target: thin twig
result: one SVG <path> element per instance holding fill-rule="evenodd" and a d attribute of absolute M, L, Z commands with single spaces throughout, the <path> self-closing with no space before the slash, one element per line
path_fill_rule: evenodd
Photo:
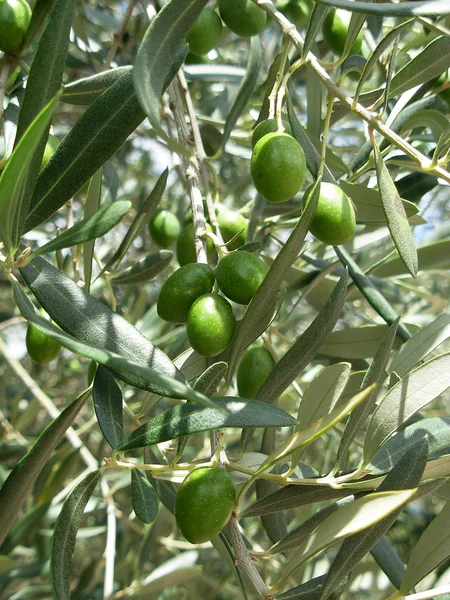
<path fill-rule="evenodd" d="M 127 26 L 138 0 L 130 0 L 127 10 L 125 14 L 122 22 L 119 28 L 115 34 L 112 44 L 109 50 L 104 64 L 105 70 L 109 69 L 117 51 L 120 45 Z"/>

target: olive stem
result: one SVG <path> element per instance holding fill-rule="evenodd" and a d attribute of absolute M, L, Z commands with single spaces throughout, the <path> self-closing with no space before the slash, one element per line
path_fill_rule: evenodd
<path fill-rule="evenodd" d="M 331 94 L 337 98 L 351 110 L 360 116 L 371 127 L 376 130 L 384 137 L 415 161 L 421 165 L 429 163 L 429 159 L 410 144 L 399 135 L 394 132 L 375 115 L 359 103 L 354 103 L 353 99 L 346 95 L 340 87 L 336 85 L 327 72 L 320 64 L 317 58 L 310 51 L 305 59 L 305 63 L 309 64 L 319 76 Z M 302 52 L 304 42 L 303 37 L 289 20 L 275 8 L 271 0 L 252 0 L 257 6 L 261 8 L 273 18 L 281 27 L 284 35 L 289 36 L 296 47 Z M 429 171 L 449 183 L 450 183 L 450 173 L 438 165 Z"/>
<path fill-rule="evenodd" d="M 279 90 L 283 80 L 284 80 L 284 74 L 286 62 L 287 61 L 290 42 L 289 38 L 284 34 L 283 37 L 280 52 L 280 63 L 273 87 L 269 96 L 269 118 L 278 117 L 278 109 L 276 113 L 276 102 Z M 285 131 L 280 118 L 278 124 L 280 132 Z"/>
<path fill-rule="evenodd" d="M 252 583 L 259 599 L 266 599 L 269 595 L 269 590 L 257 569 L 250 555 L 239 530 L 238 524 L 234 516 L 232 516 L 228 524 L 228 530 L 230 535 L 231 541 L 236 559 L 239 565 L 246 574 Z"/>
<path fill-rule="evenodd" d="M 319 169 L 317 178 L 322 179 L 326 158 L 327 147 L 328 137 L 330 126 L 331 118 L 333 110 L 334 97 L 330 92 L 327 97 L 327 111 L 324 123 L 322 137 L 321 153 Z"/>
<path fill-rule="evenodd" d="M 200 185 L 199 163 L 196 154 L 184 158 L 185 168 L 185 175 L 188 185 L 194 228 L 194 244 L 197 258 L 197 262 L 207 264 L 206 239 L 202 238 L 206 230 L 206 225 L 203 207 L 203 200 Z M 187 125 L 182 104 L 181 95 L 176 82 L 172 82 L 168 89 L 169 97 L 180 142 L 188 149 L 192 145 L 192 136 Z"/>
<path fill-rule="evenodd" d="M 104 64 L 105 70 L 109 69 L 117 51 L 120 45 L 127 26 L 130 19 L 132 15 L 133 10 L 137 3 L 137 0 L 130 0 L 129 4 L 121 24 L 120 25 L 114 36 L 112 44 L 109 50 Z"/>

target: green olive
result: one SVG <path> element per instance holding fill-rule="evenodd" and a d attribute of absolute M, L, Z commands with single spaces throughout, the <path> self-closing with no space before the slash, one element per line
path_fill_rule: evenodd
<path fill-rule="evenodd" d="M 216 268 L 216 274 L 217 282 L 221 291 L 231 300 L 240 304 L 248 304 L 251 300 L 266 276 L 267 268 L 264 262 L 254 254 L 243 251 L 235 251 L 222 258 Z"/>
<path fill-rule="evenodd" d="M 44 364 L 50 362 L 57 357 L 61 349 L 60 344 L 39 331 L 36 327 L 29 323 L 28 325 L 26 337 L 26 344 L 27 350 L 32 360 L 40 364 Z"/>
<path fill-rule="evenodd" d="M 209 7 L 205 7 L 187 35 L 186 40 L 189 44 L 189 48 L 192 53 L 196 55 L 205 55 L 216 46 L 220 37 L 222 30 L 222 21 L 215 11 Z"/>
<path fill-rule="evenodd" d="M 28 28 L 31 18 L 32 11 L 28 3 L 24 0 L 0 0 L 0 50 L 6 54 L 13 55 L 17 54 L 22 50 Z"/>
<path fill-rule="evenodd" d="M 196 262 L 197 260 L 194 243 L 194 224 L 191 222 L 184 225 L 179 236 L 177 241 L 176 252 L 178 263 L 182 266 L 187 264 Z M 214 243 L 209 238 L 207 241 L 207 254 L 209 262 L 214 263 L 216 255 Z M 208 231 L 212 232 L 212 228 L 208 223 L 206 227 Z"/>
<path fill-rule="evenodd" d="M 201 467 L 191 471 L 180 486 L 176 495 L 175 512 L 176 519 L 181 532 L 188 541 L 194 544 L 199 544 L 213 539 L 225 526 L 229 520 L 233 510 L 236 495 L 234 485 L 230 476 L 226 471 L 217 467 Z"/>
<path fill-rule="evenodd" d="M 318 239 L 326 244 L 337 245 L 343 244 L 354 236 L 356 222 L 354 209 L 350 199 L 338 186 L 330 183 L 321 183 L 320 192 L 317 208 L 310 227 L 311 233 Z M 305 207 L 307 206 L 312 196 L 312 192 L 313 186 L 310 186 L 305 193 L 303 201 Z"/>
<path fill-rule="evenodd" d="M 235 323 L 235 319 L 232 308 L 228 301 L 218 294 L 209 293 L 199 297 L 193 304 L 189 311 L 186 323 L 186 330 L 189 341 L 193 349 L 203 356 L 215 356 L 219 354 L 227 347 L 231 340 L 234 331 Z"/>
<path fill-rule="evenodd" d="M 152 238 L 157 245 L 162 248 L 170 248 L 177 240 L 180 234 L 181 228 L 180 222 L 175 214 L 168 210 L 164 209 L 158 209 L 149 221 L 149 231 Z"/>
<path fill-rule="evenodd" d="M 278 131 L 278 124 L 277 119 L 271 118 L 260 122 L 256 127 L 253 132 L 251 139 L 251 143 L 252 149 L 260 139 L 269 133 L 273 133 Z M 285 120 L 281 120 L 286 133 L 292 136 L 292 130 L 290 124 Z"/>
<path fill-rule="evenodd" d="M 298 142 L 291 136 L 286 133 L 276 133 L 268 133 L 258 141 L 253 150 L 251 161 L 251 173 L 254 185 L 259 193 L 270 202 L 284 202 L 293 198 L 303 185 L 306 177 L 306 162 L 303 150 Z"/>
<path fill-rule="evenodd" d="M 227 245 L 228 250 L 232 251 L 237 249 L 245 244 L 248 226 L 248 221 L 243 216 L 236 212 L 224 208 L 220 208 L 217 215 L 217 219 L 221 233 L 225 242 L 226 243 L 235 238 L 236 238 L 232 243 Z"/>
<path fill-rule="evenodd" d="M 259 390 L 273 369 L 275 363 L 271 355 L 266 348 L 259 346 L 255 346 L 247 351 L 242 358 L 237 369 L 237 384 L 239 396 L 246 398 L 255 398 Z"/>
<path fill-rule="evenodd" d="M 205 294 L 211 292 L 215 281 L 214 271 L 208 265 L 199 263 L 191 263 L 180 268 L 171 275 L 164 284 L 160 292 L 157 303 L 157 310 L 159 317 L 166 321 L 177 323 L 182 323 L 186 322 L 189 310 L 196 299 Z"/>
<path fill-rule="evenodd" d="M 343 52 L 348 29 L 351 17 L 351 13 L 341 9 L 332 9 L 327 14 L 323 22 L 322 31 L 324 38 L 328 45 L 335 54 L 341 56 Z M 362 30 L 360 30 L 357 37 L 350 50 L 350 54 L 359 54 L 361 48 L 363 37 Z"/>
<path fill-rule="evenodd" d="M 218 0 L 219 11 L 222 19 L 229 29 L 240 36 L 249 37 L 259 34 L 264 28 L 266 24 L 266 14 L 262 9 L 258 7 L 250 0 Z"/>

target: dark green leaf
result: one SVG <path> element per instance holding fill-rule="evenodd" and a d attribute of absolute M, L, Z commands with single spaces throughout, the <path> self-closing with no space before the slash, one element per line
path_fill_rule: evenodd
<path fill-rule="evenodd" d="M 61 101 L 69 104 L 87 106 L 91 104 L 94 100 L 115 83 L 118 79 L 132 70 L 132 66 L 125 66 L 98 73 L 92 76 L 81 79 L 65 85 Z"/>
<path fill-rule="evenodd" d="M 100 364 L 96 371 L 93 384 L 93 396 L 95 411 L 100 428 L 105 438 L 112 448 L 116 448 L 124 438 L 123 423 L 122 392 L 111 373 Z"/>
<path fill-rule="evenodd" d="M 226 427 L 286 427 L 296 424 L 296 420 L 285 412 L 278 408 L 252 399 L 225 397 L 212 397 L 218 408 L 225 409 L 226 412 L 208 408 L 201 408 L 193 403 L 185 403 L 163 413 L 154 418 L 127 436 L 117 449 L 123 451 L 155 444 L 195 433 Z"/>
<path fill-rule="evenodd" d="M 116 151 L 145 118 L 134 91 L 131 73 L 127 73 L 95 100 L 65 137 L 49 162 L 39 176 L 32 199 L 26 225 L 26 232 L 47 219 L 77 193 L 82 187 Z"/>
<path fill-rule="evenodd" d="M 291 589 L 284 593 L 275 595 L 275 600 L 319 600 L 322 588 L 326 575 L 322 575 Z M 328 600 L 338 600 L 348 584 L 348 580 L 347 578 L 339 584 L 328 598 Z"/>
<path fill-rule="evenodd" d="M 0 555 L 6 555 L 19 544 L 23 544 L 26 539 L 40 524 L 50 505 L 50 502 L 45 502 L 34 506 L 14 525 L 3 543 L 0 547 Z"/>
<path fill-rule="evenodd" d="M 87 219 L 95 215 L 100 208 L 102 189 L 102 178 L 103 168 L 100 168 L 89 181 L 84 208 L 84 219 Z M 84 289 L 89 295 L 92 275 L 92 266 L 94 255 L 95 239 L 84 243 L 82 247 L 84 280 Z"/>
<path fill-rule="evenodd" d="M 156 519 L 158 512 L 158 499 L 155 490 L 145 475 L 138 469 L 132 469 L 132 505 L 137 517 L 144 523 L 151 523 Z"/>
<path fill-rule="evenodd" d="M 101 471 L 94 471 L 86 476 L 82 481 L 75 486 L 67 498 L 55 524 L 52 542 L 50 563 L 51 581 L 55 600 L 70 600 L 70 580 L 72 569 L 72 558 L 75 546 L 76 537 L 86 505 L 90 498 L 101 476 Z"/>
<path fill-rule="evenodd" d="M 179 54 L 185 42 L 185 37 L 206 4 L 208 0 L 184 0 L 182 7 L 178 0 L 169 0 L 151 23 L 143 39 L 135 60 L 134 81 L 137 96 L 152 125 L 159 126 L 160 120 L 159 106 L 163 92 L 167 84 L 167 80 L 170 75 L 172 65 L 178 62 Z"/>
<path fill-rule="evenodd" d="M 173 256 L 172 252 L 168 250 L 160 250 L 147 256 L 136 263 L 111 277 L 112 282 L 119 285 L 128 285 L 146 282 L 153 279 L 167 268 L 170 263 Z"/>
<path fill-rule="evenodd" d="M 405 570 L 405 566 L 386 536 L 383 536 L 371 550 L 371 554 L 385 574 L 397 589 L 400 588 L 402 576 Z"/>
<path fill-rule="evenodd" d="M 302 55 L 305 59 L 312 46 L 312 45 L 316 40 L 318 34 L 320 30 L 325 17 L 328 11 L 327 7 L 318 3 L 314 3 L 314 7 L 311 13 L 306 31 L 304 44 L 302 52 Z"/>
<path fill-rule="evenodd" d="M 450 14 L 450 7 L 446 0 L 435 0 L 432 2 L 418 3 L 414 1 L 407 1 L 400 4 L 368 4 L 362 1 L 342 0 L 317 0 L 318 3 L 337 8 L 342 8 L 349 11 L 362 13 L 370 15 L 403 16 L 437 16 Z"/>
<path fill-rule="evenodd" d="M 40 472 L 47 462 L 56 446 L 60 443 L 66 431 L 71 425 L 90 393 L 85 391 L 71 404 L 63 411 L 59 417 L 49 424 L 29 451 L 16 465 L 11 472 L 0 490 L 0 544 L 3 542 L 24 503 L 27 499 Z"/>
<path fill-rule="evenodd" d="M 84 219 L 72 227 L 66 230 L 60 235 L 43 246 L 37 251 L 33 253 L 34 257 L 60 249 L 69 247 L 95 239 L 104 235 L 120 222 L 124 215 L 128 213 L 132 205 L 130 201 L 118 201 L 102 208 L 92 216 Z"/>

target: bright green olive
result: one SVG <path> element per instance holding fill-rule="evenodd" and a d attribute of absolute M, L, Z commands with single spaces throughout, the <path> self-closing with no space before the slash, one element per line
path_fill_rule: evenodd
<path fill-rule="evenodd" d="M 227 245 L 227 249 L 231 251 L 236 250 L 245 244 L 248 226 L 248 221 L 243 216 L 236 212 L 223 208 L 219 208 L 217 216 L 217 220 L 225 243 L 238 236 L 231 244 Z"/>
<path fill-rule="evenodd" d="M 240 36 L 249 37 L 259 34 L 264 28 L 266 24 L 266 14 L 262 9 L 258 7 L 250 0 L 219 0 L 218 5 L 220 14 L 222 19 L 229 29 Z"/>
<path fill-rule="evenodd" d="M 60 140 L 55 136 L 49 135 L 45 148 L 43 156 L 41 165 L 41 169 L 43 169 L 56 151 L 60 144 Z"/>
<path fill-rule="evenodd" d="M 337 245 L 343 244 L 354 236 L 356 222 L 354 209 L 350 199 L 338 186 L 330 183 L 321 183 L 320 192 L 317 208 L 310 227 L 311 233 L 318 239 L 326 244 Z M 313 186 L 311 186 L 306 191 L 303 201 L 305 208 L 311 199 Z"/>
<path fill-rule="evenodd" d="M 57 357 L 61 349 L 60 344 L 39 331 L 36 327 L 29 323 L 28 325 L 26 337 L 26 344 L 27 350 L 32 360 L 40 364 L 42 364 L 50 362 Z"/>
<path fill-rule="evenodd" d="M 215 356 L 219 354 L 227 347 L 231 340 L 234 331 L 235 323 L 235 319 L 232 308 L 228 301 L 218 294 L 209 293 L 199 297 L 193 304 L 189 311 L 186 323 L 186 330 L 189 341 L 193 349 L 203 356 Z"/>
<path fill-rule="evenodd" d="M 252 149 L 260 139 L 269 133 L 273 133 L 278 131 L 278 123 L 276 118 L 271 118 L 260 122 L 256 127 L 253 132 L 251 139 L 251 143 Z M 282 120 L 285 131 L 288 135 L 292 136 L 292 130 L 290 124 L 286 120 Z"/>
<path fill-rule="evenodd" d="M 220 37 L 222 30 L 222 21 L 215 11 L 209 7 L 205 7 L 202 11 L 187 35 L 186 40 L 189 44 L 189 48 L 192 53 L 198 55 L 205 55 L 216 46 Z"/>
<path fill-rule="evenodd" d="M 196 262 L 197 261 L 194 243 L 194 224 L 191 222 L 184 225 L 179 236 L 177 241 L 176 252 L 178 262 L 182 266 L 187 264 Z M 207 244 L 207 251 L 208 261 L 214 263 L 216 255 L 214 243 L 208 237 Z M 207 223 L 206 229 L 212 233 L 212 227 Z"/>
<path fill-rule="evenodd" d="M 251 300 L 266 276 L 267 268 L 264 262 L 254 254 L 243 251 L 235 251 L 222 258 L 216 268 L 216 274 L 217 282 L 221 291 L 231 300 L 239 304 L 248 304 Z"/>
<path fill-rule="evenodd" d="M 22 50 L 32 13 L 29 4 L 24 0 L 0 0 L 0 50 L 7 54 L 14 55 L 18 53 Z"/>
<path fill-rule="evenodd" d="M 242 358 L 237 369 L 237 384 L 239 396 L 246 398 L 255 398 L 259 390 L 273 369 L 275 363 L 271 355 L 266 348 L 259 346 L 255 346 L 247 351 Z"/>
<path fill-rule="evenodd" d="M 328 45 L 334 53 L 340 56 L 343 52 L 348 29 L 351 17 L 351 13 L 341 9 L 332 9 L 327 14 L 323 22 L 322 31 L 324 38 Z M 362 31 L 360 31 L 350 50 L 350 54 L 359 54 L 361 48 L 363 37 Z"/>
<path fill-rule="evenodd" d="M 270 202 L 284 202 L 290 200 L 298 192 L 305 182 L 306 174 L 306 162 L 304 152 L 300 145 L 293 137 L 286 133 L 275 133 L 268 133 L 258 141 L 254 147 L 251 162 L 251 173 L 254 185 L 259 193 Z"/>
<path fill-rule="evenodd" d="M 164 284 L 160 292 L 157 303 L 157 310 L 159 317 L 166 321 L 177 323 L 182 323 L 186 322 L 189 310 L 196 299 L 205 294 L 211 292 L 215 281 L 214 271 L 208 265 L 199 263 L 192 263 L 181 267 L 171 275 Z"/>
<path fill-rule="evenodd" d="M 234 485 L 230 476 L 225 470 L 217 467 L 201 467 L 194 470 L 184 479 L 177 492 L 175 506 L 175 514 L 178 525 L 183 536 L 191 543 L 198 544 L 209 541 L 219 534 L 228 522 L 233 511 L 236 495 Z"/>
<path fill-rule="evenodd" d="M 176 215 L 168 210 L 164 209 L 158 209 L 152 217 L 149 223 L 149 231 L 152 238 L 157 245 L 162 248 L 169 248 L 176 242 L 180 234 L 181 228 L 180 223 Z"/>

